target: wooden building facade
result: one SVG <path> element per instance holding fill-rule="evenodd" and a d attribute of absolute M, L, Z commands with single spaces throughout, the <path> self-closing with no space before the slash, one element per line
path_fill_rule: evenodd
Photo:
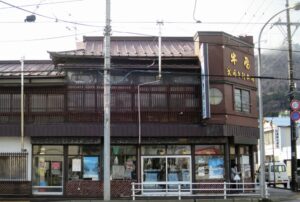
<path fill-rule="evenodd" d="M 158 80 L 158 47 L 156 38 L 148 37 L 111 37 L 111 52 L 111 186 L 113 198 L 131 197 L 131 182 L 145 182 L 152 181 L 163 182 L 174 181 L 190 183 L 195 182 L 217 182 L 230 181 L 230 166 L 237 164 L 241 172 L 241 176 L 244 181 L 254 181 L 254 166 L 258 132 L 255 68 L 252 37 L 235 37 L 222 32 L 199 32 L 193 37 L 162 37 L 162 78 Z M 103 37 L 84 37 L 84 41 L 79 46 L 77 50 L 61 52 L 50 52 L 51 61 L 25 61 L 24 72 L 25 77 L 24 116 L 24 137 L 26 152 L 20 152 L 20 64 L 16 61 L 0 61 L 0 146 L 0 194 L 17 194 L 37 196 L 46 195 L 69 197 L 101 197 L 103 193 L 103 72 Z"/>

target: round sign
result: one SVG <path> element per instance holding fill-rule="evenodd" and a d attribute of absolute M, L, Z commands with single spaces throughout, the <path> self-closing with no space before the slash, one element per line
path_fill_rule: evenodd
<path fill-rule="evenodd" d="M 291 113 L 291 117 L 292 121 L 298 121 L 300 118 L 300 112 L 296 111 L 294 111 Z"/>
<path fill-rule="evenodd" d="M 290 104 L 290 106 L 292 110 L 296 110 L 300 109 L 300 101 L 296 100 L 292 100 Z"/>

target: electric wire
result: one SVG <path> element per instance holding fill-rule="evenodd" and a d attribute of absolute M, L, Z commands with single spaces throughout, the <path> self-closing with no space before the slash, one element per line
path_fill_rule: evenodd
<path fill-rule="evenodd" d="M 15 8 L 22 10 L 26 12 L 40 16 L 45 18 L 57 20 L 60 22 L 71 23 L 71 24 L 96 27 L 101 27 L 103 28 L 105 26 L 99 26 L 86 24 L 78 22 L 69 21 L 61 19 L 51 17 L 36 13 L 33 12 L 6 2 L 1 0 L 0 1 L 0 2 Z M 22 40 L 12 40 L 0 41 L 1 43 L 5 43 L 19 42 L 34 41 L 38 41 L 52 39 L 63 38 L 73 36 L 75 35 L 62 35 L 64 36 L 60 36 L 45 38 L 32 39 Z M 127 34 L 131 34 L 135 35 L 153 37 L 158 37 L 153 35 L 147 34 L 134 32 L 122 31 L 118 30 L 114 30 L 113 32 Z M 287 51 L 287 50 L 271 48 L 262 48 L 260 49 L 270 50 Z M 179 23 L 181 22 L 172 21 L 174 22 L 171 21 L 167 22 L 165 23 Z M 219 23 L 221 22 L 209 22 L 212 23 Z M 253 24 L 261 24 L 257 22 Z M 295 50 L 292 52 L 300 52 Z M 181 23 L 185 23 L 187 22 L 183 22 Z M 196 22 L 192 22 L 190 23 L 194 23 Z M 223 24 L 225 23 L 223 22 L 221 23 Z M 141 22 L 144 23 L 146 22 Z M 201 22 L 204 23 L 206 22 Z"/>
<path fill-rule="evenodd" d="M 10 40 L 0 41 L 0 43 L 18 43 L 27 42 L 42 41 L 58 39 L 63 38 L 73 37 L 79 34 L 80 35 L 88 34 L 103 31 L 99 29 L 100 30 L 88 31 L 90 32 L 85 32 L 74 34 L 64 35 L 49 37 L 42 38 L 26 39 L 14 40 Z"/>
<path fill-rule="evenodd" d="M 22 5 L 18 6 L 23 8 L 26 7 L 30 7 L 44 5 L 58 4 L 65 3 L 69 3 L 77 1 L 84 1 L 82 0 L 68 0 L 64 1 L 60 1 L 52 2 L 54 1 L 45 3 L 33 4 Z M 0 10 L 5 9 L 9 9 L 13 8 L 10 6 L 6 6 L 8 7 L 0 7 Z M 41 2 L 43 1 L 45 0 L 41 0 Z"/>
<path fill-rule="evenodd" d="M 235 26 L 232 31 L 234 33 L 237 27 L 237 25 L 241 23 L 243 19 L 247 14 L 247 11 L 250 10 L 255 0 L 252 0 L 248 7 L 247 8 L 242 16 L 239 20 L 237 24 Z"/>
<path fill-rule="evenodd" d="M 193 15 L 193 20 L 197 23 L 201 23 L 201 21 L 197 19 L 196 19 L 195 15 L 197 4 L 197 0 L 194 1 Z"/>
<path fill-rule="evenodd" d="M 175 72 L 167 71 L 163 71 L 160 73 L 164 74 L 183 75 L 188 75 L 195 76 L 193 75 L 204 77 L 223 78 L 234 78 L 234 77 L 226 75 L 214 74 L 201 74 L 200 76 L 199 72 L 189 72 L 185 71 L 184 73 L 181 71 Z M 291 79 L 287 77 L 271 76 L 260 76 L 250 75 L 249 78 L 261 79 L 266 80 L 277 80 L 288 81 Z M 132 73 L 148 73 L 155 74 L 159 71 L 157 70 L 133 70 L 124 75 L 124 79 L 128 78 Z M 46 73 L 61 72 L 63 71 L 58 71 L 54 69 L 52 70 L 45 70 L 39 71 L 35 70 L 23 71 L 23 73 Z M 1 77 L 7 77 L 12 75 L 2 75 L 5 74 L 12 74 L 12 73 L 16 74 L 20 74 L 22 72 L 20 71 L 1 71 L 0 76 Z M 116 71 L 114 72 L 122 71 L 126 70 L 126 68 L 112 68 L 111 71 Z M 293 80 L 298 81 L 300 81 L 300 78 L 295 77 L 297 78 L 293 78 Z M 40 75 L 43 76 L 48 76 L 46 75 Z M 96 70 L 99 71 L 103 71 L 101 70 Z M 1 64 L 0 67 L 1 69 Z M 24 75 L 27 76 L 29 75 Z"/>
<path fill-rule="evenodd" d="M 245 30 L 248 30 L 249 23 L 253 21 L 251 20 L 255 20 L 253 19 L 255 18 L 257 14 L 266 2 L 266 0 L 262 1 L 262 3 L 257 7 L 259 8 L 255 9 L 255 11 L 251 18 L 249 19 L 247 24 L 246 24 L 242 30 L 246 33 L 248 32 Z"/>
<path fill-rule="evenodd" d="M 55 39 L 71 37 L 74 37 L 75 35 L 76 34 L 72 34 L 68 35 L 64 35 L 51 37 L 40 38 L 20 40 L 10 40 L 0 41 L 0 43 L 9 43 L 28 42 L 39 41 Z M 237 45 L 224 43 L 210 42 L 209 41 L 209 45 L 226 47 L 239 48 L 249 48 L 258 49 L 258 48 L 251 45 Z M 145 33 L 130 32 L 114 30 L 112 32 L 135 35 L 140 36 L 157 38 L 157 35 L 143 34 Z M 289 49 L 277 48 L 270 48 L 262 47 L 259 49 L 264 50 L 274 51 L 287 52 L 288 50 Z M 79 35 L 101 31 L 102 30 L 96 30 L 89 32 L 79 33 L 76 35 Z M 294 50 L 291 52 L 296 53 L 300 53 L 300 50 Z M 196 42 L 193 40 L 186 40 L 190 42 Z M 298 45 L 296 44 L 291 44 L 294 45 Z M 164 38 L 166 37 L 161 37 Z M 185 40 L 180 40 L 183 41 Z"/>
<path fill-rule="evenodd" d="M 248 26 L 250 27 L 244 32 L 247 33 L 251 30 L 252 30 L 256 22 L 259 22 L 268 10 L 273 2 L 275 0 L 271 0 L 261 12 L 262 13 L 258 16 L 256 15 L 257 17 L 255 21 L 253 22 L 255 23 L 250 23 L 252 22 L 248 23 L 247 27 Z M 265 2 L 267 2 L 266 0 Z"/>
<path fill-rule="evenodd" d="M 15 5 L 9 3 L 4 1 L 0 0 L 0 3 L 2 3 L 10 6 L 23 11 L 37 16 L 53 20 L 56 22 L 58 21 L 71 24 L 83 26 L 92 27 L 98 27 L 98 28 L 102 26 L 100 26 L 94 25 L 81 23 L 73 21 L 70 21 L 62 19 L 52 17 L 37 13 L 35 13 L 31 11 Z"/>

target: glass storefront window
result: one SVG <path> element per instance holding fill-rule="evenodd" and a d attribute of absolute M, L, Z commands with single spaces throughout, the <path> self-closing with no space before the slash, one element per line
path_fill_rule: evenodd
<path fill-rule="evenodd" d="M 224 147 L 221 145 L 196 145 L 195 148 L 195 175 L 196 180 L 223 179 L 224 177 Z"/>
<path fill-rule="evenodd" d="M 68 179 L 71 180 L 99 180 L 100 178 L 100 150 L 101 148 L 97 145 L 71 145 L 69 146 L 68 147 Z"/>
<path fill-rule="evenodd" d="M 33 194 L 43 194 L 48 193 L 63 194 L 63 166 L 64 168 L 63 159 L 63 146 L 50 145 L 33 145 L 33 169 L 32 177 L 33 189 Z"/>
<path fill-rule="evenodd" d="M 52 154 L 50 155 L 59 154 L 63 154 L 63 146 L 51 145 L 37 145 L 33 146 L 33 154 L 38 154 L 36 155 L 42 154 L 40 155 L 47 154 Z"/>
<path fill-rule="evenodd" d="M 112 179 L 136 179 L 136 162 L 137 164 L 136 157 L 136 147 L 134 146 L 112 146 L 111 149 L 111 161 Z"/>
<path fill-rule="evenodd" d="M 249 146 L 239 146 L 239 158 L 241 174 L 243 179 L 250 179 L 251 177 L 251 168 L 250 163 L 249 150 Z"/>
<path fill-rule="evenodd" d="M 144 158 L 143 162 L 144 174 L 144 181 L 147 182 L 151 181 L 152 182 L 161 182 L 166 181 L 166 158 L 164 157 L 149 157 L 145 158 Z"/>
<path fill-rule="evenodd" d="M 167 146 L 167 154 L 170 155 L 187 155 L 191 154 L 191 147 L 188 145 L 171 145 Z"/>
<path fill-rule="evenodd" d="M 150 183 L 143 185 L 144 191 L 160 191 L 160 189 L 164 189 L 168 192 L 174 191 L 178 189 L 178 185 L 176 185 L 177 182 L 182 182 L 182 191 L 189 192 L 189 184 L 187 184 L 191 182 L 191 156 L 152 156 L 142 157 L 143 182 Z M 159 184 L 155 184 L 156 181 Z M 171 184 L 174 182 L 175 184 Z"/>
<path fill-rule="evenodd" d="M 143 146 L 142 149 L 142 155 L 165 155 L 166 153 L 166 149 L 164 145 L 150 145 L 152 146 L 148 145 L 150 146 Z"/>

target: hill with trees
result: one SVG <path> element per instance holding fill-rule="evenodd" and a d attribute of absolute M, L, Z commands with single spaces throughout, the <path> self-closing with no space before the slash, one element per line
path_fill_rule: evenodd
<path fill-rule="evenodd" d="M 261 65 L 262 77 L 262 92 L 263 104 L 264 116 L 277 116 L 284 111 L 289 110 L 289 85 L 288 56 L 288 52 L 286 47 L 281 47 L 277 49 L 272 51 L 266 51 L 261 55 L 262 67 Z M 293 48 L 293 59 L 294 81 L 296 84 L 296 89 L 295 98 L 300 100 L 300 45 L 296 44 Z M 264 78 L 266 77 L 272 77 L 270 78 Z"/>

